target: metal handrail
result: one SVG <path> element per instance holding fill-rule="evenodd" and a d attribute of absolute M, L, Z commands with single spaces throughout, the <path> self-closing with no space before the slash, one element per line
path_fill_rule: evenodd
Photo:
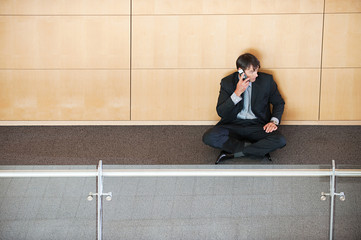
<path fill-rule="evenodd" d="M 178 177 L 320 177 L 331 176 L 333 175 L 333 171 L 329 169 L 103 169 L 102 175 L 105 177 Z M 88 170 L 0 170 L 0 178 L 11 177 L 98 177 L 98 169 L 90 169 Z M 361 177 L 361 169 L 335 169 L 335 176 L 342 177 Z"/>

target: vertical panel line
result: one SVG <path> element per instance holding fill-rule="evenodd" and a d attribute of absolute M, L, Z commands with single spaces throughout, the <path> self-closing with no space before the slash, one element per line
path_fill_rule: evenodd
<path fill-rule="evenodd" d="M 319 100 L 318 117 L 318 121 L 322 120 L 321 119 L 321 104 L 322 86 L 322 81 L 323 63 L 323 52 L 324 42 L 325 24 L 325 10 L 326 0 L 324 0 L 323 12 L 322 29 L 321 46 L 321 54 L 320 65 L 320 69 L 319 92 Z"/>
<path fill-rule="evenodd" d="M 129 101 L 130 99 L 129 105 L 130 109 L 129 110 L 129 120 L 132 120 L 132 26 L 133 14 L 132 16 L 133 10 L 133 6 L 132 4 L 133 0 L 129 0 L 130 2 L 129 23 L 130 27 L 129 32 L 130 30 L 129 41 L 130 41 L 129 44 L 130 47 L 129 52 L 130 50 L 129 57 L 130 64 L 129 67 L 129 88 L 130 86 L 129 92 L 130 90 Z"/>

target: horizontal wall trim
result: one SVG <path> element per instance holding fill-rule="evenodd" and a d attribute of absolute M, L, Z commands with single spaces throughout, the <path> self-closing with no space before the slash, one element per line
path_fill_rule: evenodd
<path fill-rule="evenodd" d="M 0 17 L 74 17 L 109 17 L 126 16 L 130 17 L 130 14 L 0 14 Z"/>
<path fill-rule="evenodd" d="M 161 17 L 166 16 L 164 17 L 173 16 L 242 16 L 263 15 L 272 15 L 270 16 L 277 15 L 308 15 L 321 14 L 325 14 L 325 13 L 321 11 L 319 12 L 283 12 L 285 13 L 280 12 L 276 12 L 252 13 L 233 13 L 229 14 L 225 13 L 132 13 L 131 15 L 134 17 L 138 17 L 138 16 L 142 17 L 146 17 L 161 16 Z"/>
<path fill-rule="evenodd" d="M 0 68 L 0 71 L 116 71 L 120 70 L 124 71 L 124 70 L 128 71 L 132 70 L 129 68 Z"/>
<path fill-rule="evenodd" d="M 205 67 L 197 68 L 182 67 L 174 68 L 171 67 L 167 68 L 158 68 L 160 67 L 152 68 L 144 68 L 137 67 L 133 68 L 0 68 L 0 71 L 116 71 L 120 70 L 124 71 L 124 70 L 128 71 L 133 70 L 131 71 L 138 70 L 150 70 L 154 71 L 159 70 L 223 70 L 227 71 L 231 70 L 235 70 L 235 68 L 219 68 L 215 67 L 209 68 Z M 262 70 L 308 70 L 317 69 L 315 70 L 324 69 L 360 69 L 361 67 L 359 66 L 352 67 L 348 66 L 342 67 L 321 67 L 323 68 L 317 67 L 273 67 L 269 66 L 267 67 L 263 67 L 259 70 L 262 72 Z"/>
<path fill-rule="evenodd" d="M 285 13 L 250 13 L 228 14 L 205 13 L 184 14 L 186 13 L 166 13 L 144 14 L 140 14 L 136 13 L 130 14 L 105 14 L 107 13 L 101 14 L 0 14 L 0 17 L 115 17 L 119 16 L 138 17 L 147 17 L 162 16 L 166 17 L 171 16 L 236 16 L 259 15 L 305 15 L 320 14 L 331 15 L 354 14 L 360 14 L 361 12 L 307 12 L 303 13 L 295 12 L 289 12 Z"/>
<path fill-rule="evenodd" d="M 235 68 L 213 67 L 197 67 L 193 68 L 189 67 L 153 67 L 155 68 L 150 67 L 146 68 L 147 67 L 134 67 L 132 68 L 0 68 L 1 71 L 14 71 L 18 70 L 25 71 L 40 71 L 38 70 L 50 71 L 67 70 L 72 71 L 85 70 L 83 71 L 90 70 L 97 70 L 101 71 L 116 70 L 171 70 L 235 70 Z M 266 66 L 268 67 L 264 67 L 260 68 L 260 71 L 265 70 L 271 70 L 284 69 L 289 70 L 291 69 L 300 70 L 307 69 L 305 70 L 312 69 L 320 69 L 320 67 L 278 67 Z M 323 69 L 333 69 L 342 68 L 340 69 L 349 68 L 361 68 L 361 67 L 323 67 Z"/>
<path fill-rule="evenodd" d="M 65 14 L 0 14 L 0 17 L 74 17 L 115 17 L 119 16 L 138 17 L 170 17 L 177 16 L 175 17 L 190 16 L 242 16 L 265 15 L 271 15 L 269 16 L 278 15 L 313 15 L 318 14 L 316 15 L 331 14 L 359 14 L 359 12 L 337 12 L 333 13 L 333 12 L 328 13 L 320 12 L 284 12 L 286 13 L 278 12 L 273 13 L 267 12 L 262 13 L 234 13 L 230 14 L 222 13 L 193 13 L 189 14 L 185 13 L 157 13 L 151 14 L 153 13 L 145 14 L 139 13 L 125 14 L 127 13 L 121 14 L 106 14 L 108 13 L 100 14 L 91 14 L 93 13 L 85 14 L 71 14 L 73 13 Z"/>
<path fill-rule="evenodd" d="M 128 120 L 130 121 L 0 121 L 0 126 L 99 126 L 113 125 L 116 126 L 126 126 L 149 125 L 214 125 L 219 121 L 134 121 Z M 361 125 L 361 121 L 283 121 L 281 125 Z"/>
<path fill-rule="evenodd" d="M 361 12 L 325 12 L 325 15 L 329 15 L 330 14 L 334 15 L 341 14 L 339 15 L 344 14 L 360 14 Z"/>
<path fill-rule="evenodd" d="M 134 67 L 130 70 L 236 70 L 236 68 L 212 67 L 200 67 L 196 68 L 184 67 Z M 270 70 L 285 69 L 290 70 L 288 69 L 300 70 L 307 69 L 305 70 L 312 69 L 320 69 L 320 67 L 278 67 L 266 66 L 268 67 L 263 67 L 258 71 L 266 70 Z M 329 67 L 332 68 L 337 68 L 335 67 Z M 351 68 L 355 68 L 355 67 L 348 67 Z M 341 68 L 345 68 L 343 67 L 338 67 Z M 360 68 L 361 67 L 357 67 L 356 68 Z"/>

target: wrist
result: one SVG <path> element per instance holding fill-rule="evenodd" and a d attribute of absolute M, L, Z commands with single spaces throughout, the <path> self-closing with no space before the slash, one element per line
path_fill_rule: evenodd
<path fill-rule="evenodd" d="M 234 93 L 236 95 L 239 97 L 241 96 L 242 92 L 240 91 L 235 90 Z"/>
<path fill-rule="evenodd" d="M 278 122 L 274 120 L 270 120 L 270 122 L 276 125 L 277 126 L 278 126 Z"/>
<path fill-rule="evenodd" d="M 273 122 L 277 127 L 279 124 L 279 119 L 275 117 L 272 117 L 270 120 L 270 122 Z"/>

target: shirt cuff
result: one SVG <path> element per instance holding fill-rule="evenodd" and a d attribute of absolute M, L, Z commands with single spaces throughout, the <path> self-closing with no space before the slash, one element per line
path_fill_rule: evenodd
<path fill-rule="evenodd" d="M 275 118 L 277 117 L 272 117 L 270 121 L 270 122 L 274 122 L 276 125 L 279 125 L 279 119 Z"/>
<path fill-rule="evenodd" d="M 237 96 L 234 92 L 231 96 L 232 102 L 233 100 L 234 105 L 238 104 L 242 99 L 242 97 Z"/>

